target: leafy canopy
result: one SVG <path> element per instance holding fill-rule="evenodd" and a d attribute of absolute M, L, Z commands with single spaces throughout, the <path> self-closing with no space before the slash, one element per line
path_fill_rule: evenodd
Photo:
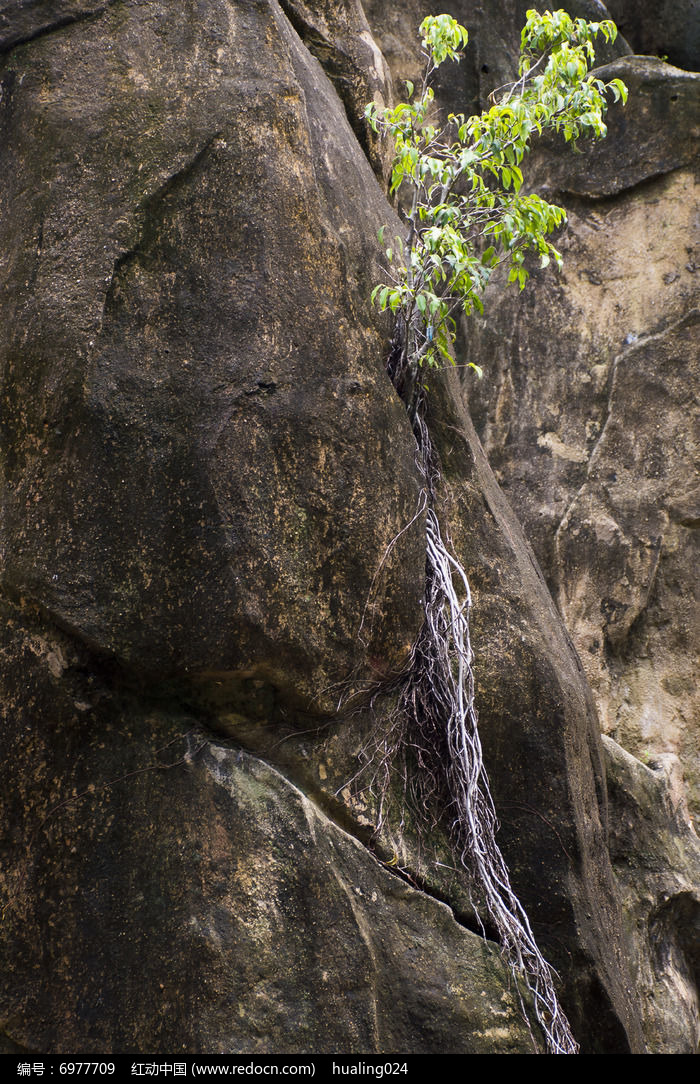
<path fill-rule="evenodd" d="M 393 138 L 395 150 L 390 190 L 393 194 L 403 185 L 408 192 L 407 233 L 386 250 L 389 281 L 376 286 L 371 301 L 395 314 L 403 333 L 403 361 L 414 378 L 419 365 L 438 366 L 440 357 L 453 363 L 452 347 L 456 331 L 454 313 L 484 310 L 481 297 L 494 270 L 504 264 L 508 279 L 523 288 L 528 277 L 525 253 L 536 252 L 543 268 L 552 260 L 561 267 L 561 255 L 546 237 L 565 221 L 565 210 L 524 189 L 521 165 L 535 135 L 548 131 L 561 132 L 567 142 L 575 143 L 581 137 L 605 137 L 606 91 L 625 102 L 628 90 L 619 78 L 606 84 L 588 72 L 594 60 L 593 40 L 599 35 L 612 42 L 618 33 L 613 21 L 593 22 L 572 18 L 563 10 L 541 14 L 530 9 L 523 32 L 517 80 L 491 94 L 492 107 L 479 115 L 450 114 L 443 125 L 434 120 L 432 79 L 437 68 L 446 60 L 460 61 L 469 32 L 448 15 L 428 16 L 420 26 L 425 65 L 420 88 L 406 81 L 407 100 L 389 109 L 370 103 L 364 112 L 373 130 Z"/>

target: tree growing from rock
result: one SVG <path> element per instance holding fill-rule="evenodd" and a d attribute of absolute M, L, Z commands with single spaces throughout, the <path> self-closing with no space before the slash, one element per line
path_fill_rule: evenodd
<path fill-rule="evenodd" d="M 521 166 L 535 137 L 547 131 L 561 133 L 567 142 L 605 136 L 606 93 L 626 102 L 627 89 L 619 78 L 607 84 L 588 71 L 594 60 L 593 42 L 597 34 L 614 41 L 617 27 L 611 22 L 590 23 L 561 11 L 540 13 L 532 10 L 522 32 L 518 79 L 493 93 L 489 109 L 473 117 L 450 113 L 445 123 L 434 120 L 433 74 L 445 60 L 459 61 L 469 32 L 448 15 L 426 17 L 420 28 L 425 63 L 420 88 L 407 81 L 407 100 L 387 109 L 368 104 L 365 115 L 373 128 L 395 141 L 391 191 L 407 193 L 406 231 L 385 249 L 389 278 L 374 288 L 372 300 L 397 318 L 387 369 L 408 410 L 418 446 L 418 466 L 423 478 L 426 510 L 426 574 L 423 625 L 400 689 L 398 715 L 401 742 L 411 743 L 417 760 L 424 804 L 441 799 L 453 841 L 499 937 L 508 963 L 527 985 L 550 1052 L 575 1053 L 579 1050 L 556 994 L 553 972 L 538 948 L 526 914 L 512 888 L 504 860 L 496 841 L 497 819 L 483 763 L 475 702 L 469 624 L 471 597 L 467 573 L 444 539 L 435 509 L 440 470 L 426 421 L 428 394 L 424 370 L 455 363 L 456 315 L 483 309 L 482 295 L 496 268 L 505 267 L 507 280 L 523 289 L 528 278 L 527 255 L 535 253 L 543 267 L 562 258 L 548 236 L 565 222 L 564 210 L 525 188 Z"/>

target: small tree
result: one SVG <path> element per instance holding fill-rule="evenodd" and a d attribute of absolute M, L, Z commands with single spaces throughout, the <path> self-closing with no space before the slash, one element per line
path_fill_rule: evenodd
<path fill-rule="evenodd" d="M 539 950 L 525 912 L 511 886 L 507 867 L 496 841 L 497 820 L 482 757 L 475 700 L 469 632 L 470 589 L 466 572 L 443 538 L 436 509 L 439 464 L 425 419 L 426 394 L 418 375 L 422 367 L 454 362 L 455 313 L 483 310 L 481 297 L 496 267 L 505 265 L 508 279 L 523 288 L 527 280 L 526 253 L 537 252 L 542 266 L 562 258 L 547 236 L 565 220 L 564 210 L 523 189 L 522 162 L 536 133 L 559 131 L 570 143 L 585 135 L 604 137 L 605 92 L 626 101 L 627 89 L 618 78 L 606 84 L 589 73 L 596 34 L 613 41 L 617 30 L 612 22 L 588 23 L 563 12 L 529 12 L 522 36 L 518 80 L 494 93 L 491 108 L 478 116 L 451 114 L 441 126 L 431 119 L 433 73 L 446 59 L 459 60 L 468 37 L 466 29 L 448 15 L 425 18 L 420 29 L 426 62 L 420 89 L 407 82 L 408 100 L 391 109 L 369 104 L 365 113 L 374 129 L 394 138 L 395 154 L 390 190 L 407 189 L 410 204 L 405 235 L 386 251 L 390 281 L 374 288 L 373 300 L 396 315 L 396 328 L 387 368 L 406 405 L 418 446 L 417 464 L 424 481 L 426 528 L 426 573 L 423 597 L 424 621 L 400 686 L 397 713 L 381 754 L 385 768 L 400 749 L 412 749 L 418 766 L 417 790 L 424 809 L 439 801 L 455 848 L 468 871 L 498 934 L 507 962 L 528 986 L 550 1053 L 575 1053 L 579 1049 L 557 998 L 553 972 Z"/>
<path fill-rule="evenodd" d="M 378 284 L 371 296 L 381 310 L 390 309 L 400 324 L 402 362 L 410 388 L 414 386 L 419 368 L 453 361 L 452 349 L 456 332 L 455 313 L 483 309 L 481 297 L 495 269 L 504 264 L 508 279 L 523 288 L 529 275 L 524 262 L 527 252 L 538 253 L 542 268 L 553 259 L 560 267 L 562 258 L 547 236 L 565 221 L 565 210 L 524 189 L 521 167 L 534 135 L 553 130 L 574 144 L 582 136 L 605 137 L 606 90 L 626 102 L 627 89 L 619 78 L 607 84 L 588 72 L 594 58 L 593 39 L 599 35 L 612 42 L 618 33 L 613 22 L 592 23 L 572 18 L 564 11 L 540 13 L 530 10 L 522 33 L 518 80 L 491 94 L 492 107 L 479 115 L 450 114 L 444 124 L 434 122 L 432 78 L 445 59 L 459 61 L 468 40 L 467 30 L 448 15 L 426 17 L 420 27 L 425 65 L 420 89 L 407 80 L 407 100 L 390 109 L 368 104 L 365 113 L 373 129 L 393 138 L 395 150 L 390 192 L 405 188 L 410 202 L 406 234 L 385 250 L 390 266 L 389 281 Z"/>

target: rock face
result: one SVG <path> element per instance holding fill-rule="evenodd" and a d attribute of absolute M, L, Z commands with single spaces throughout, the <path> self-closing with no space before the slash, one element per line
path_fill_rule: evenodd
<path fill-rule="evenodd" d="M 7 54 L 3 67 L 3 144 L 6 149 L 2 242 L 7 315 L 3 328 L 4 590 L 41 603 L 61 626 L 155 680 L 192 679 L 215 673 L 237 693 L 240 675 L 253 676 L 307 702 L 371 657 L 380 673 L 401 664 L 415 633 L 423 554 L 419 530 L 403 535 L 376 580 L 386 547 L 415 512 L 417 492 L 408 425 L 376 362 L 382 348 L 369 312 L 376 229 L 384 222 L 385 204 L 332 89 L 275 5 L 214 4 L 203 22 L 195 5 L 181 5 L 164 30 L 161 11 L 136 2 L 123 14 L 109 8 L 64 28 L 45 26 L 36 12 L 35 39 Z M 381 640 L 358 651 L 358 630 L 367 603 L 382 616 Z"/>
<path fill-rule="evenodd" d="M 673 64 L 685 69 L 700 70 L 700 3 L 696 0 L 661 0 L 655 3 L 636 0 L 608 0 L 607 7 L 621 31 L 626 37 L 636 53 L 664 56 Z"/>
<path fill-rule="evenodd" d="M 669 754 L 650 760 L 648 766 L 635 759 L 610 738 L 603 737 L 610 802 L 611 855 L 624 900 L 629 954 L 644 1020 L 649 1052 L 696 1053 L 700 1039 L 700 1006 L 698 1000 L 700 973 L 700 843 L 690 824 L 678 759 Z"/>
<path fill-rule="evenodd" d="M 694 680 L 696 635 L 700 622 L 700 600 L 692 570 L 697 567 L 698 488 L 692 484 L 700 463 L 700 447 L 686 423 L 693 404 L 689 390 L 698 377 L 693 364 L 700 314 L 696 311 L 662 332 L 648 337 L 614 360 L 610 383 L 608 418 L 587 465 L 587 477 L 568 509 L 556 536 L 556 556 L 561 602 L 574 638 L 586 655 L 586 667 L 600 699 L 604 726 L 642 754 L 641 743 L 656 751 L 674 751 L 682 755 L 697 807 L 697 785 L 700 778 L 697 743 L 700 709 Z M 653 401 L 655 421 L 650 424 L 649 405 Z"/>
<path fill-rule="evenodd" d="M 563 158 L 544 157 L 538 175 L 568 210 L 568 224 L 559 242 L 566 261 L 562 275 L 542 275 L 529 298 L 503 297 L 488 319 L 472 329 L 471 356 L 491 372 L 492 378 L 468 390 L 476 424 L 502 487 L 515 504 L 558 601 L 596 695 L 602 727 L 635 753 L 675 753 L 682 758 L 692 809 L 698 811 L 700 712 L 695 679 L 700 611 L 697 589 L 697 494 L 700 453 L 697 404 L 697 189 L 688 135 L 699 127 L 700 78 L 643 57 L 621 60 L 615 67 L 635 90 L 625 111 L 610 116 L 610 170 L 605 173 L 605 143 L 583 154 L 569 176 Z"/>
<path fill-rule="evenodd" d="M 391 733 L 391 686 L 370 705 L 359 695 L 401 668 L 420 625 L 424 548 L 413 440 L 405 413 L 384 372 L 387 328 L 367 303 L 376 277 L 376 229 L 394 218 L 381 186 L 387 155 L 360 127 L 364 94 L 390 94 L 391 34 L 414 8 L 387 4 L 382 26 L 372 4 L 257 0 L 253 2 L 0 4 L 0 197 L 2 513 L 0 535 L 2 605 L 0 847 L 0 1048 L 15 1053 L 523 1052 L 544 1048 L 521 1019 L 514 983 L 478 921 L 465 875 L 431 866 L 401 799 L 380 832 L 372 790 L 353 780 L 369 734 Z M 693 1034 L 693 945 L 677 933 L 690 901 L 657 910 L 668 872 L 638 897 L 623 868 L 629 840 L 614 837 L 619 886 L 610 863 L 605 776 L 592 692 L 528 545 L 490 472 L 454 376 L 435 383 L 429 424 L 444 467 L 441 514 L 473 582 L 479 707 L 489 775 L 503 824 L 501 844 L 543 950 L 561 973 L 562 1001 L 584 1051 L 685 1049 Z M 510 19 L 498 22 L 493 5 L 482 23 L 505 48 L 468 75 L 475 97 L 512 54 Z M 636 574 L 650 555 L 620 511 L 620 567 Z M 586 636 L 595 599 L 607 588 L 589 552 L 590 595 L 572 595 Z M 655 331 L 669 336 L 668 369 L 693 329 L 676 314 Z M 616 395 L 649 364 L 642 345 L 616 372 Z M 633 630 L 640 592 L 611 612 L 610 628 Z M 692 499 L 673 482 L 668 519 L 683 528 Z M 623 772 L 615 799 L 631 819 L 641 804 Z M 609 491 L 592 468 L 586 507 L 598 510 Z M 682 975 L 682 1025 L 671 1027 L 675 975 Z M 624 437 L 625 398 L 607 432 L 614 448 Z M 644 509 L 656 508 L 662 482 L 653 476 L 644 492 Z M 640 1014 L 633 976 L 642 974 L 650 1008 Z M 657 933 L 630 939 L 629 915 Z M 674 971 L 649 954 L 668 945 Z M 573 561 L 562 531 L 557 541 L 560 562 Z M 436 826 L 436 846 L 449 856 L 445 826 Z M 673 384 L 671 418 L 680 410 L 680 376 Z M 485 432 L 502 478 L 506 462 Z"/>
<path fill-rule="evenodd" d="M 47 638 L 26 623 L 11 618 L 3 635 L 4 751 L 11 755 L 16 781 L 2 822 L 11 827 L 17 865 L 13 877 L 3 855 L 3 907 L 11 899 L 2 930 L 1 1050 L 14 1053 L 185 1053 L 434 1052 L 529 1052 L 534 1048 L 497 947 L 458 924 L 449 906 L 406 884 L 275 769 L 256 758 L 192 733 L 193 719 L 181 711 L 123 691 L 65 636 Z M 26 690 L 31 690 L 33 712 L 45 724 L 26 734 Z"/>

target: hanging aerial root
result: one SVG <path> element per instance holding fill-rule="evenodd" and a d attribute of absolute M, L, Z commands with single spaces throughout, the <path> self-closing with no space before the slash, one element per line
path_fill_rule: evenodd
<path fill-rule="evenodd" d="M 446 817 L 453 844 L 481 899 L 500 942 L 505 959 L 516 977 L 521 977 L 532 996 L 535 1014 L 545 1034 L 548 1052 L 572 1054 L 579 1050 L 556 995 L 553 971 L 538 948 L 525 911 L 512 888 L 505 861 L 496 842 L 497 818 L 484 766 L 475 705 L 469 623 L 471 593 L 466 571 L 444 542 L 434 509 L 441 470 L 425 419 L 425 400 L 420 388 L 410 387 L 405 352 L 401 353 L 402 327 L 398 325 L 387 369 L 397 389 L 411 392 L 406 404 L 417 444 L 416 464 L 422 476 L 426 495 L 426 572 L 423 625 L 413 649 L 411 663 L 401 687 L 397 712 L 381 765 L 386 778 L 391 760 L 409 751 L 416 770 L 411 774 L 404 762 L 404 778 L 415 807 L 436 820 Z"/>
<path fill-rule="evenodd" d="M 425 778 L 425 797 L 442 791 L 453 841 L 480 894 L 501 943 L 504 956 L 514 973 L 521 976 L 533 997 L 534 1009 L 551 1053 L 575 1053 L 579 1050 L 556 997 L 553 972 L 538 949 L 526 914 L 512 888 L 506 865 L 496 841 L 497 819 L 482 756 L 474 698 L 473 658 L 469 635 L 470 587 L 464 570 L 445 545 L 434 510 L 427 512 L 427 540 L 425 621 L 414 651 L 412 669 L 401 693 L 399 710 L 406 720 L 406 731 L 418 751 L 417 759 Z"/>

